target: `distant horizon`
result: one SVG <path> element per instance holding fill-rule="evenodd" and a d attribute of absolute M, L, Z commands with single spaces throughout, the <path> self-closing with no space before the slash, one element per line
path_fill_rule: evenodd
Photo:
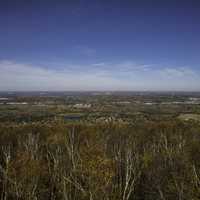
<path fill-rule="evenodd" d="M 105 92 L 112 93 L 125 92 L 142 93 L 149 93 L 147 92 L 154 93 L 200 93 L 200 91 L 192 91 L 182 90 L 177 91 L 163 90 L 131 90 L 47 90 L 49 91 L 41 90 L 42 91 L 36 90 L 28 90 L 30 91 L 17 90 L 13 91 L 15 90 L 1 90 L 0 93 L 31 93 L 29 92 L 38 93 L 60 93 L 75 92 L 79 92 L 88 93 L 86 92 L 93 93 L 97 92 L 102 93 L 107 93 Z"/>

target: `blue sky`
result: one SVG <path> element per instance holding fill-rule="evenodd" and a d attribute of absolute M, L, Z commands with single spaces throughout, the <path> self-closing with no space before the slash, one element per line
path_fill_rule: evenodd
<path fill-rule="evenodd" d="M 200 22 L 200 3 L 196 1 L 147 1 L 142 0 L 128 1 L 81 0 L 55 1 L 51 0 L 45 1 L 24 1 L 20 0 L 16 1 L 0 1 L 0 90 L 177 90 L 200 91 Z"/>

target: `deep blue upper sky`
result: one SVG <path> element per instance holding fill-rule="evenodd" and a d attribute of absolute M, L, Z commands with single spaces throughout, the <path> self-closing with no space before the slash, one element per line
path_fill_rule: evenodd
<path fill-rule="evenodd" d="M 23 64 L 27 64 L 56 70 L 70 65 L 75 66 L 79 66 L 80 71 L 91 65 L 95 68 L 101 67 L 107 63 L 110 72 L 112 71 L 111 66 L 118 65 L 122 67 L 122 63 L 136 63 L 140 65 L 153 65 L 157 69 L 183 69 L 198 70 L 200 66 L 200 1 L 187 1 L 165 0 L 154 1 L 134 0 L 130 1 L 122 0 L 78 0 L 55 1 L 47 0 L 38 1 L 36 0 L 2 0 L 0 3 L 0 61 L 6 61 Z"/>

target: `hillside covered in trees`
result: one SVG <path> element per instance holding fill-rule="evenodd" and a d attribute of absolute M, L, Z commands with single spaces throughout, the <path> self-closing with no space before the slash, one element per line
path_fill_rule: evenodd
<path fill-rule="evenodd" d="M 76 93 L 65 94 L 61 93 L 50 94 L 26 93 L 1 94 L 0 103 L 0 200 L 196 200 L 200 199 L 200 121 L 200 95 L 191 93 L 187 94 L 145 93 L 114 93 L 110 94 Z"/>
<path fill-rule="evenodd" d="M 172 120 L 167 122 L 150 122 L 130 124 L 108 123 L 91 124 L 87 123 L 67 123 L 60 121 L 45 123 L 38 122 L 26 124 L 6 123 L 0 124 L 0 192 L 2 200 L 64 199 L 69 200 L 130 200 L 134 199 L 143 200 L 153 200 L 157 199 L 164 200 L 178 200 L 191 199 L 196 200 L 200 198 L 200 163 L 199 159 L 200 151 L 200 124 L 193 122 L 185 122 Z"/>

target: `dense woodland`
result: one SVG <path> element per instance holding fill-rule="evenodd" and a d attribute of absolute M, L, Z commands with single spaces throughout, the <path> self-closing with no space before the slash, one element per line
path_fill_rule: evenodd
<path fill-rule="evenodd" d="M 181 121 L 177 119 L 163 121 L 141 121 L 127 124 L 123 123 L 95 123 L 75 122 L 67 123 L 61 120 L 48 122 L 18 123 L 14 122 L 0 123 L 0 200 L 65 200 L 196 200 L 200 199 L 200 126 L 199 122 L 189 121 Z"/>

